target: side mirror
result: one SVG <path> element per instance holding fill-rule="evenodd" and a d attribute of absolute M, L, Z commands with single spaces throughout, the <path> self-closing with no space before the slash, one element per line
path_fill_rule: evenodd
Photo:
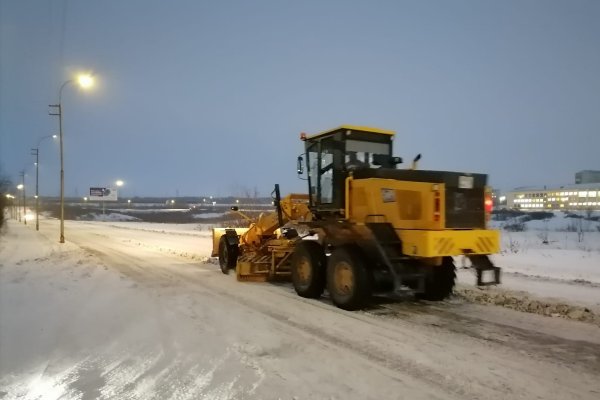
<path fill-rule="evenodd" d="M 239 207 L 237 206 L 232 206 L 230 209 L 233 211 L 239 211 Z"/>
<path fill-rule="evenodd" d="M 402 163 L 402 158 L 398 157 L 391 157 L 385 154 L 373 154 L 373 165 L 387 167 L 389 168 Z"/>
<path fill-rule="evenodd" d="M 397 165 L 403 163 L 403 159 L 400 157 L 393 157 L 391 158 L 391 162 L 393 165 Z"/>
<path fill-rule="evenodd" d="M 297 171 L 298 175 L 302 175 L 304 173 L 303 162 L 303 158 L 302 156 L 298 156 L 297 161 Z"/>
<path fill-rule="evenodd" d="M 421 153 L 420 153 L 414 158 L 413 162 L 418 162 L 421 158 Z"/>

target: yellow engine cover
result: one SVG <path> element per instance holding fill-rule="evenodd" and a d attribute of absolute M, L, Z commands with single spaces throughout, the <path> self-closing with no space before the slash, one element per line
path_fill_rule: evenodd
<path fill-rule="evenodd" d="M 346 198 L 347 198 L 345 214 L 350 221 L 359 223 L 366 222 L 384 222 L 391 223 L 395 228 L 408 229 L 424 229 L 439 230 L 444 229 L 445 223 L 444 217 L 445 213 L 445 206 L 443 195 L 445 188 L 445 184 L 404 181 L 390 179 L 374 178 L 356 180 L 349 178 L 346 181 Z M 435 209 L 436 197 L 438 198 L 438 210 Z"/>

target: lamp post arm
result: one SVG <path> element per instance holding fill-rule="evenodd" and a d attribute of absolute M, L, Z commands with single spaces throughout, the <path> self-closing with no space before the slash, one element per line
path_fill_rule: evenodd
<path fill-rule="evenodd" d="M 73 82 L 73 79 L 65 81 L 60 87 L 59 92 L 59 106 L 62 102 L 62 94 L 64 87 L 68 84 Z"/>
<path fill-rule="evenodd" d="M 48 138 L 52 138 L 56 135 L 48 135 L 41 137 L 38 141 L 37 148 L 39 148 L 42 141 Z"/>

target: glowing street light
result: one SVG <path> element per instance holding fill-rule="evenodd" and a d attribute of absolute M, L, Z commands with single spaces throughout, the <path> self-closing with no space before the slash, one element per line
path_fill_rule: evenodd
<path fill-rule="evenodd" d="M 59 92 L 59 100 L 58 104 L 50 105 L 50 107 L 57 109 L 57 113 L 50 113 L 50 115 L 58 116 L 59 118 L 60 155 L 60 165 L 61 163 L 60 172 L 60 236 L 59 243 L 65 243 L 64 232 L 64 163 L 63 140 L 62 117 L 62 92 L 65 86 L 70 83 L 77 83 L 81 88 L 86 89 L 93 86 L 94 80 L 92 76 L 88 74 L 81 74 L 75 79 L 66 80 L 60 87 Z"/>
<path fill-rule="evenodd" d="M 10 199 L 10 214 L 12 219 L 16 219 L 15 216 L 16 212 L 15 211 L 15 206 L 14 202 L 15 196 L 14 196 L 10 194 L 6 194 L 6 197 L 9 201 Z"/>
<path fill-rule="evenodd" d="M 77 77 L 77 81 L 80 87 L 81 87 L 85 89 L 91 88 L 94 84 L 94 77 L 88 74 L 82 74 Z"/>
<path fill-rule="evenodd" d="M 114 182 L 114 184 L 118 187 L 122 187 L 124 185 L 124 181 L 119 179 Z M 105 212 L 105 202 L 103 199 L 102 204 L 102 213 L 104 216 Z"/>

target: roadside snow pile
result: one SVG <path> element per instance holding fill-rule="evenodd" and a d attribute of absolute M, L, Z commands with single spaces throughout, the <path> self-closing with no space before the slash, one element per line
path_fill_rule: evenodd
<path fill-rule="evenodd" d="M 130 213 L 141 214 L 169 213 L 185 213 L 189 212 L 189 208 L 141 208 L 143 209 L 135 208 L 128 208 L 126 209 L 111 209 L 111 211 L 118 211 Z"/>
<path fill-rule="evenodd" d="M 80 216 L 76 219 L 86 221 L 140 221 L 140 219 L 135 217 L 123 214 L 117 213 L 100 214 L 96 213 L 89 213 Z"/>
<path fill-rule="evenodd" d="M 206 219 L 219 218 L 223 216 L 228 213 L 203 213 L 199 214 L 194 214 L 193 217 L 195 219 Z"/>
<path fill-rule="evenodd" d="M 552 317 L 559 317 L 591 323 L 600 326 L 600 315 L 596 314 L 591 310 L 585 307 L 577 306 L 554 301 L 550 299 L 537 299 L 524 292 L 517 292 L 495 288 L 479 289 L 460 285 L 455 288 L 454 294 L 470 302 L 482 304 L 496 305 L 519 311 L 537 314 Z"/>
<path fill-rule="evenodd" d="M 172 235 L 199 236 L 212 236 L 212 225 L 197 223 L 183 223 L 179 224 L 173 223 L 156 223 L 137 221 L 111 221 L 112 223 L 108 226 L 121 229 L 136 230 L 147 232 L 153 232 L 164 233 Z"/>
<path fill-rule="evenodd" d="M 576 232 L 548 232 L 541 237 L 538 232 L 501 232 L 501 253 L 492 256 L 494 262 L 506 272 L 518 273 L 535 277 L 545 277 L 576 282 L 586 282 L 600 284 L 600 232 L 588 232 L 582 237 Z"/>
<path fill-rule="evenodd" d="M 559 232 L 563 231 L 575 232 L 579 231 L 588 232 L 595 232 L 600 231 L 600 216 L 598 212 L 590 211 L 569 212 L 563 211 L 540 211 L 528 212 L 517 210 L 499 210 L 494 213 L 490 222 L 490 227 L 496 229 L 501 229 L 507 231 L 514 231 L 518 232 L 530 230 L 541 231 L 552 231 Z"/>
<path fill-rule="evenodd" d="M 534 212 L 528 213 L 512 210 L 504 210 L 495 215 L 489 226 L 501 230 L 501 253 L 493 256 L 494 262 L 506 272 L 535 277 L 556 279 L 576 282 L 600 284 L 600 238 L 599 223 L 596 216 L 588 212 L 579 213 L 551 212 Z"/>
<path fill-rule="evenodd" d="M 491 304 L 526 312 L 544 315 L 578 320 L 600 324 L 600 233 L 595 226 L 599 224 L 595 216 L 585 212 L 580 213 L 550 212 L 544 211 L 528 213 L 514 210 L 505 210 L 494 215 L 494 220 L 489 224 L 492 228 L 501 230 L 501 252 L 490 256 L 494 264 L 502 269 L 502 283 L 499 287 L 480 289 L 470 285 L 474 278 L 459 267 L 458 273 L 459 283 L 455 292 L 460 296 L 472 302 L 484 304 Z M 468 266 L 469 262 L 459 257 L 456 261 L 457 266 Z"/>

